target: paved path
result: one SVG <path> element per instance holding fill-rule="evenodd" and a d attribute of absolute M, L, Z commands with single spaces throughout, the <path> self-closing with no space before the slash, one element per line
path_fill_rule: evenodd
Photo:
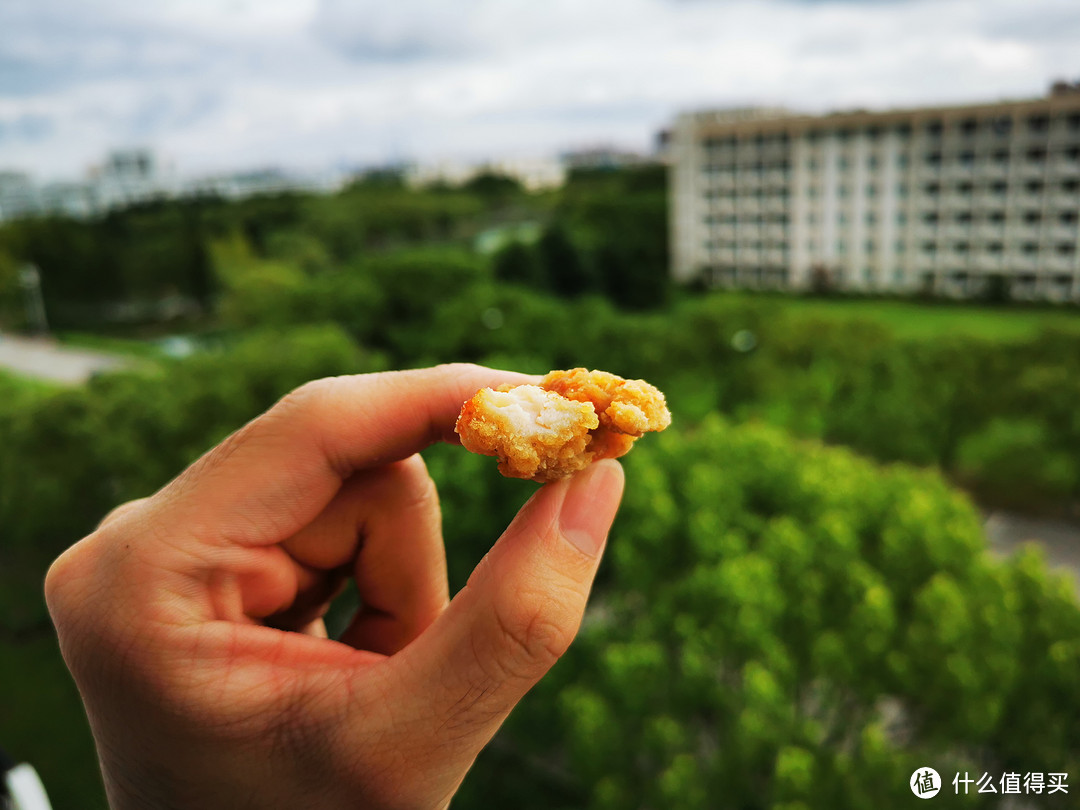
<path fill-rule="evenodd" d="M 1080 525 L 1061 521 L 1035 519 L 1004 511 L 994 511 L 986 515 L 985 525 L 986 535 L 991 549 L 994 553 L 1004 556 L 1017 550 L 1025 541 L 1037 541 L 1043 548 L 1048 564 L 1058 572 L 1069 575 L 1074 581 L 1078 594 L 1080 594 Z"/>
<path fill-rule="evenodd" d="M 60 383 L 77 384 L 84 382 L 95 373 L 117 368 L 126 364 L 126 359 L 100 352 L 64 347 L 49 339 L 29 338 L 0 333 L 0 368 L 21 374 Z"/>

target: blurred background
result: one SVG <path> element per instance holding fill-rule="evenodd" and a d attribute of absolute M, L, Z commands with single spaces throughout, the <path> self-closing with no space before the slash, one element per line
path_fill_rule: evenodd
<path fill-rule="evenodd" d="M 676 423 L 627 457 L 628 491 L 580 639 L 515 713 L 469 774 L 455 808 L 907 808 L 915 768 L 935 767 L 953 801 L 972 807 L 1076 807 L 1075 791 L 1034 794 L 1030 775 L 1080 777 L 1080 181 L 1080 10 L 1073 0 L 552 0 L 399 0 L 171 0 L 138 6 L 116 0 L 6 0 L 0 7 L 0 748 L 37 769 L 56 809 L 105 807 L 92 741 L 40 595 L 47 564 L 122 501 L 146 495 L 292 387 L 320 376 L 465 360 L 533 372 L 585 365 L 651 381 L 667 392 Z M 452 586 L 456 590 L 535 485 L 500 478 L 490 460 L 439 446 L 424 453 L 442 494 Z M 952 795 L 955 774 L 990 775 L 998 794 Z M 1019 774 L 1021 795 L 1004 804 L 1005 775 Z"/>

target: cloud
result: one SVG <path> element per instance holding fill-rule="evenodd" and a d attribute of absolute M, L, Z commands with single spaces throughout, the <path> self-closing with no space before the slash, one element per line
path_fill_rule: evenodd
<path fill-rule="evenodd" d="M 225 0 L 161 0 L 137 5 L 126 0 L 4 0 L 0 5 L 0 166 L 24 166 L 45 174 L 75 174 L 110 148 L 141 143 L 159 149 L 185 171 L 276 163 L 309 166 L 409 157 L 484 156 L 545 151 L 605 141 L 641 147 L 682 108 L 765 103 L 821 112 L 834 107 L 907 105 L 1037 95 L 1054 76 L 1078 73 L 1074 44 L 1080 36 L 1080 15 L 1073 0 L 549 0 Z"/>

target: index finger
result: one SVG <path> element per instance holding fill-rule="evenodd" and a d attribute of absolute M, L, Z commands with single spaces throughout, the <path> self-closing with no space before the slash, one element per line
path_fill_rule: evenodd
<path fill-rule="evenodd" d="M 457 441 L 453 427 L 463 403 L 482 387 L 533 382 L 535 377 L 468 364 L 453 364 L 424 369 L 328 378 L 303 385 L 213 449 L 155 496 L 154 512 L 169 525 L 197 533 L 201 539 L 216 539 L 247 546 L 275 544 L 297 532 L 317 516 L 351 473 L 404 459 L 438 440 Z"/>

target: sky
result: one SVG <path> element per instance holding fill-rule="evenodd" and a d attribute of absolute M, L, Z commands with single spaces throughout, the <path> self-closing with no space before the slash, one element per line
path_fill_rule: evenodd
<path fill-rule="evenodd" d="M 778 105 L 811 112 L 860 107 L 869 109 L 1040 96 L 1053 78 L 1080 79 L 1080 4 L 1075 0 L 143 0 L 0 0 L 0 169 L 20 169 L 43 179 L 78 177 L 113 148 L 151 147 L 181 175 L 276 166 L 308 170 L 402 161 L 475 160 L 550 155 L 569 149 L 603 145 L 645 150 L 679 111 L 709 107 Z"/>

